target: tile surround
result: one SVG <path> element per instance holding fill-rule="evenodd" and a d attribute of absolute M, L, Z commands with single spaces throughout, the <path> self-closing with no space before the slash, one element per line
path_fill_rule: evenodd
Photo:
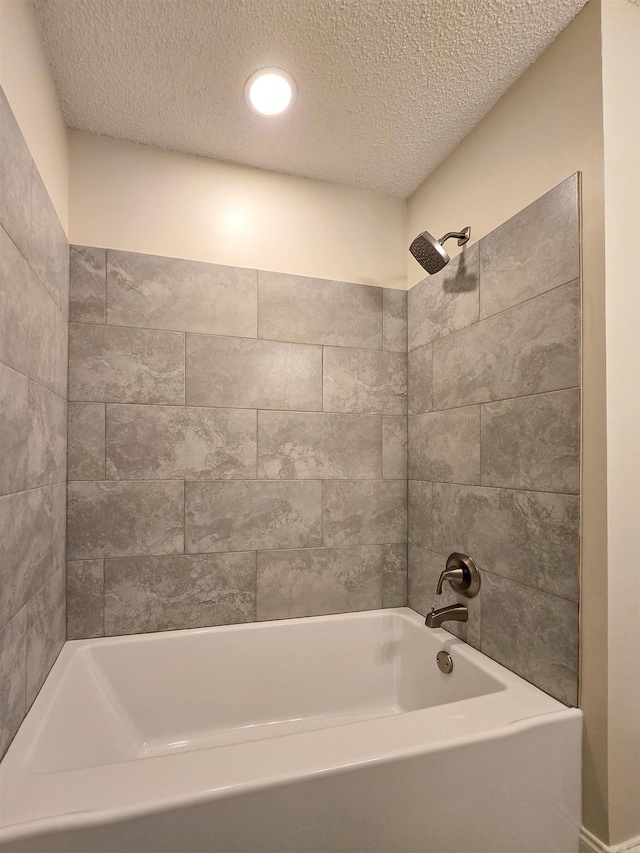
<path fill-rule="evenodd" d="M 70 248 L 3 94 L 0 89 L 0 449 L 8 464 L 0 473 L 0 757 L 5 750 L 55 659 L 65 637 L 82 637 L 198 626 L 409 604 L 421 612 L 456 598 L 451 591 L 434 602 L 435 581 L 450 550 L 469 550 L 484 570 L 482 594 L 470 604 L 470 623 L 451 627 L 467 641 L 564 701 L 573 704 L 577 696 L 579 479 L 579 241 L 576 175 L 407 292 L 81 246 Z M 68 550 L 65 570 L 65 465 L 69 477 Z M 70 351 L 67 413 L 67 327 Z"/>
<path fill-rule="evenodd" d="M 58 654 L 65 637 L 64 552 L 65 542 L 67 395 L 67 331 L 69 250 L 65 235 L 4 94 L 0 88 L 0 759 L 4 754 Z"/>
<path fill-rule="evenodd" d="M 573 176 L 457 257 L 437 275 L 426 278 L 408 292 L 409 487 L 408 492 L 408 605 L 424 614 L 432 607 L 455 602 L 452 590 L 435 600 L 435 585 L 451 551 L 470 553 L 482 570 L 483 583 L 479 597 L 469 602 L 470 620 L 465 626 L 452 623 L 444 626 L 567 704 L 577 703 L 577 669 L 579 580 L 580 316 L 578 175 Z"/>
<path fill-rule="evenodd" d="M 406 369 L 407 297 L 405 292 L 78 246 L 71 248 L 70 282 L 69 529 L 68 567 L 69 633 L 76 637 L 253 620 L 261 597 L 240 578 L 237 556 L 249 555 L 255 564 L 256 554 L 320 552 L 313 565 L 341 566 L 362 545 L 376 593 L 374 598 L 345 590 L 346 563 L 328 595 L 309 595 L 309 613 L 327 607 L 396 606 L 406 604 Z M 189 587 L 190 572 L 198 582 Z"/>

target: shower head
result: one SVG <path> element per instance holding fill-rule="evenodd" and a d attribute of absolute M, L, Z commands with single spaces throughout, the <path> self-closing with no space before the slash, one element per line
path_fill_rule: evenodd
<path fill-rule="evenodd" d="M 457 238 L 459 247 L 469 241 L 471 230 L 469 225 L 462 232 L 448 232 L 438 241 L 426 230 L 417 236 L 410 245 L 410 252 L 425 270 L 431 275 L 440 271 L 449 262 L 450 257 L 442 244 L 448 239 Z"/>

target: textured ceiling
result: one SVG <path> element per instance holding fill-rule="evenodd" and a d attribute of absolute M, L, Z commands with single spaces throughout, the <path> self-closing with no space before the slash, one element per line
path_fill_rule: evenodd
<path fill-rule="evenodd" d="M 152 145 L 340 184 L 366 188 L 406 198 L 472 128 L 583 6 L 587 0 L 35 0 L 67 122 L 71 127 Z M 294 109 L 280 117 L 266 118 L 253 114 L 242 100 L 245 81 L 256 68 L 278 66 L 292 74 L 299 89 Z"/>

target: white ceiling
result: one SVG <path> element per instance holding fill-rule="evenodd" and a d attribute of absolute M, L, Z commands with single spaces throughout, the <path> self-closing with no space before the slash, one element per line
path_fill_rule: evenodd
<path fill-rule="evenodd" d="M 459 142 L 585 4 L 587 0 L 34 0 L 49 52 L 67 123 L 72 127 L 147 144 L 341 184 L 376 190 L 406 198 Z M 254 70 L 268 66 L 280 67 L 292 74 L 298 85 L 298 98 L 291 112 L 271 119 L 254 115 L 242 100 L 245 81 Z"/>

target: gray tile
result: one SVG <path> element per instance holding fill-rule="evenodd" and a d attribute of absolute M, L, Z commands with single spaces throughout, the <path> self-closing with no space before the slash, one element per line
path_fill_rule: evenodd
<path fill-rule="evenodd" d="M 321 544 L 322 484 L 318 482 L 212 481 L 185 482 L 186 513 L 186 551 L 190 553 L 236 551 L 270 548 L 303 548 Z"/>
<path fill-rule="evenodd" d="M 26 657 L 26 707 L 30 707 L 64 644 L 66 637 L 66 614 L 65 571 L 61 568 L 44 584 L 27 604 Z"/>
<path fill-rule="evenodd" d="M 372 349 L 383 349 L 383 289 L 377 287 L 270 272 L 259 271 L 258 276 L 258 337 L 267 339 Z"/>
<path fill-rule="evenodd" d="M 175 404 L 184 404 L 184 334 L 177 332 L 127 328 L 83 324 L 69 324 L 69 398 L 75 401 L 156 403 Z"/>
<path fill-rule="evenodd" d="M 433 522 L 432 518 L 433 484 L 429 482 L 408 480 L 408 540 L 415 545 L 428 549 L 431 547 Z"/>
<path fill-rule="evenodd" d="M 380 479 L 382 475 L 382 418 L 374 415 L 318 413 L 266 412 L 262 411 L 258 415 L 258 476 L 267 479 Z"/>
<path fill-rule="evenodd" d="M 68 480 L 100 480 L 105 479 L 105 446 L 106 442 L 105 427 L 105 403 L 93 403 L 71 402 L 68 406 Z"/>
<path fill-rule="evenodd" d="M 181 259 L 111 250 L 107 252 L 107 323 L 116 325 L 252 337 L 256 336 L 256 300 L 257 274 L 254 270 Z"/>
<path fill-rule="evenodd" d="M 255 411 L 239 409 L 213 409 L 188 407 L 108 404 L 106 416 L 106 464 L 107 478 L 119 480 L 220 479 L 256 479 L 256 450 L 257 416 Z"/>
<path fill-rule="evenodd" d="M 409 416 L 409 479 L 476 484 L 480 483 L 480 407 L 477 406 Z"/>
<path fill-rule="evenodd" d="M 18 729 L 26 713 L 26 608 L 22 608 L 7 625 L 0 629 L 0 757 L 1 759 Z"/>
<path fill-rule="evenodd" d="M 70 250 L 69 279 L 69 318 L 71 322 L 102 324 L 106 323 L 106 249 L 71 245 Z"/>
<path fill-rule="evenodd" d="M 22 490 L 26 488 L 27 466 L 28 405 L 28 381 L 25 377 L 0 363 L 0 495 Z"/>
<path fill-rule="evenodd" d="M 184 549 L 184 516 L 183 483 L 178 481 L 116 482 L 101 482 L 88 481 L 68 483 L 68 524 L 67 528 L 68 558 L 72 560 L 141 555 L 145 556 L 181 553 Z"/>
<path fill-rule="evenodd" d="M 104 635 L 104 560 L 84 560 L 82 561 L 71 561 L 67 563 L 66 578 L 67 613 L 67 639 L 81 639 L 93 637 L 99 637 Z"/>
<path fill-rule="evenodd" d="M 344 348 L 325 347 L 323 369 L 323 406 L 325 411 L 402 415 L 406 413 L 407 363 L 405 353 L 383 352 Z"/>
<path fill-rule="evenodd" d="M 19 248 L 25 251 L 28 243 L 31 214 L 31 192 L 32 158 L 3 91 L 0 86 L 0 224 Z"/>
<path fill-rule="evenodd" d="M 558 492 L 578 493 L 580 485 L 580 393 L 578 389 L 554 392 L 482 405 L 481 449 L 483 485 Z"/>
<path fill-rule="evenodd" d="M 477 596 L 471 600 L 454 592 L 450 585 L 446 583 L 440 596 L 436 595 L 437 582 L 441 573 L 446 567 L 446 556 L 409 544 L 408 549 L 408 606 L 425 617 L 431 610 L 460 603 L 468 608 L 469 616 L 467 623 L 447 622 L 442 625 L 443 628 L 476 648 L 481 648 L 481 627 L 483 615 L 482 597 L 483 591 L 482 586 Z"/>
<path fill-rule="evenodd" d="M 383 288 L 383 350 L 406 353 L 407 349 L 407 292 L 388 288 Z"/>
<path fill-rule="evenodd" d="M 483 578 L 482 652 L 568 705 L 577 705 L 578 653 L 578 604 L 531 589 L 487 573 Z"/>
<path fill-rule="evenodd" d="M 428 276 L 408 291 L 408 350 L 413 350 L 476 322 L 479 315 L 479 257 L 478 244 L 474 244 L 465 249 L 437 274 Z"/>
<path fill-rule="evenodd" d="M 239 552 L 230 554 L 206 554 L 157 557 L 143 557 L 107 560 L 105 566 L 105 634 L 112 635 L 191 628 L 254 621 L 256 606 L 256 552 Z"/>
<path fill-rule="evenodd" d="M 574 282 L 537 297 L 435 343 L 433 349 L 433 408 L 442 408 L 496 400 L 578 386 L 580 378 L 580 311 L 579 284 Z"/>
<path fill-rule="evenodd" d="M 388 544 L 383 546 L 382 602 L 382 608 L 407 606 L 407 547 L 405 542 L 401 544 Z"/>
<path fill-rule="evenodd" d="M 379 608 L 382 603 L 383 546 L 354 546 L 354 547 L 280 551 L 264 551 L 258 553 L 257 618 L 263 620 L 335 613 Z"/>
<path fill-rule="evenodd" d="M 227 337 L 187 335 L 186 360 L 186 402 L 193 405 L 288 410 L 322 410 L 322 348 L 317 346 Z"/>
<path fill-rule="evenodd" d="M 481 568 L 530 586 L 577 601 L 579 596 L 579 500 L 578 496 L 440 484 L 434 484 L 433 499 L 433 548 L 442 554 L 457 551 L 470 554 Z"/>
<path fill-rule="evenodd" d="M 60 566 L 59 557 L 60 540 L 64 533 L 64 504 L 60 502 L 64 492 L 64 483 L 58 487 L 50 486 L 12 494 L 0 497 L 0 625 L 6 624 Z"/>
<path fill-rule="evenodd" d="M 68 317 L 69 297 L 69 244 L 62 226 L 43 182 L 34 163 L 33 167 L 30 235 L 26 257 L 34 271 L 64 316 Z"/>
<path fill-rule="evenodd" d="M 409 414 L 419 414 L 432 411 L 432 345 L 427 345 L 414 350 L 408 354 L 408 408 Z"/>
<path fill-rule="evenodd" d="M 1 227 L 0 230 L 0 361 L 63 397 L 66 397 L 67 379 L 67 323 L 65 318 L 28 264 Z"/>
<path fill-rule="evenodd" d="M 574 174 L 482 239 L 480 254 L 481 283 L 480 302 L 482 318 L 489 316 L 579 277 L 580 247 L 579 220 L 578 175 Z"/>
<path fill-rule="evenodd" d="M 383 438 L 383 478 L 388 479 L 406 479 L 407 475 L 407 416 L 383 416 L 382 422 Z"/>
<path fill-rule="evenodd" d="M 407 521 L 407 492 L 405 480 L 361 480 L 355 481 L 337 480 L 323 482 L 323 544 L 329 546 L 369 544 L 401 543 L 406 541 Z"/>
<path fill-rule="evenodd" d="M 27 488 L 34 488 L 52 483 L 67 482 L 67 404 L 62 398 L 33 382 L 29 382 L 28 407 L 29 418 L 28 437 Z"/>

